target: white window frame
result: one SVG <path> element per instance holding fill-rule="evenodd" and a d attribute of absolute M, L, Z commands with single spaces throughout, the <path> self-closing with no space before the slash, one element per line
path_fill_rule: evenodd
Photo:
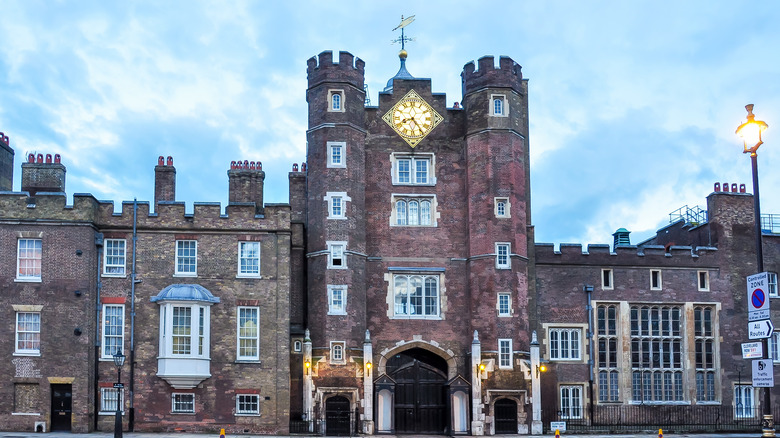
<path fill-rule="evenodd" d="M 734 419 L 749 419 L 756 418 L 759 410 L 758 405 L 758 401 L 756 398 L 756 392 L 752 385 L 747 385 L 745 384 L 741 385 L 735 384 L 733 393 L 734 395 L 733 405 L 734 409 Z M 744 401 L 747 394 L 750 398 L 749 402 L 751 406 L 746 406 L 742 403 L 742 407 L 738 407 L 738 401 Z"/>
<path fill-rule="evenodd" d="M 295 340 L 293 343 L 293 351 L 296 352 L 301 352 L 302 350 L 302 341 L 298 340 Z"/>
<path fill-rule="evenodd" d="M 780 349 L 777 347 L 780 346 L 780 331 L 773 331 L 772 335 L 768 339 L 768 353 L 769 351 L 768 357 L 773 360 L 774 364 L 780 363 Z"/>
<path fill-rule="evenodd" d="M 513 369 L 513 362 L 512 339 L 498 339 L 498 363 L 499 369 Z"/>
<path fill-rule="evenodd" d="M 347 241 L 329 241 L 326 242 L 328 250 L 327 249 L 328 257 L 328 269 L 347 269 L 347 260 L 346 256 L 347 250 Z M 341 260 L 340 264 L 333 264 L 337 260 Z"/>
<path fill-rule="evenodd" d="M 347 297 L 347 285 L 327 285 L 328 297 L 328 315 L 346 315 Z M 336 296 L 338 291 L 340 294 L 340 305 L 337 305 Z"/>
<path fill-rule="evenodd" d="M 42 277 L 42 239 L 38 238 L 19 238 L 17 241 L 17 258 L 16 281 L 40 282 Z M 32 248 L 30 248 L 29 244 L 32 244 Z M 28 265 L 32 262 L 32 266 Z"/>
<path fill-rule="evenodd" d="M 328 219 L 333 219 L 342 220 L 347 218 L 346 212 L 347 206 L 347 202 L 351 202 L 351 199 L 346 192 L 327 192 L 323 199 L 328 205 Z M 340 205 L 340 211 L 336 211 L 335 207 Z"/>
<path fill-rule="evenodd" d="M 698 291 L 710 291 L 709 271 L 697 271 L 697 285 Z"/>
<path fill-rule="evenodd" d="M 436 195 L 404 194 L 394 194 L 391 196 L 392 202 L 392 213 L 390 219 L 390 226 L 395 227 L 437 227 L 438 211 L 437 213 L 438 205 Z M 427 216 L 423 209 L 423 203 L 428 203 Z M 412 203 L 416 204 L 416 211 L 412 213 Z"/>
<path fill-rule="evenodd" d="M 332 89 L 328 91 L 327 112 L 345 112 L 345 95 L 343 89 Z M 334 97 L 335 95 L 339 96 L 338 101 L 338 106 L 334 104 L 335 100 Z"/>
<path fill-rule="evenodd" d="M 100 406 L 99 415 L 115 415 L 117 410 L 117 402 L 118 402 L 121 410 L 121 414 L 124 415 L 124 389 L 119 389 L 111 387 L 102 387 L 100 390 Z M 118 400 L 116 399 L 118 394 Z"/>
<path fill-rule="evenodd" d="M 442 295 L 441 286 L 443 279 L 439 273 L 416 272 L 398 273 L 391 276 L 390 290 L 391 294 L 392 310 L 391 318 L 396 319 L 441 319 L 441 307 Z M 432 312 L 428 304 L 432 298 L 436 303 Z M 433 292 L 428 288 L 433 281 Z M 414 283 L 419 284 L 419 288 L 412 288 Z M 420 308 L 420 314 L 416 310 Z"/>
<path fill-rule="evenodd" d="M 344 341 L 330 341 L 330 364 L 346 364 L 346 347 Z"/>
<path fill-rule="evenodd" d="M 497 311 L 498 317 L 510 317 L 513 312 L 512 306 L 511 293 L 506 292 L 502 292 L 497 294 Z M 502 298 L 504 299 L 505 303 L 502 303 Z"/>
<path fill-rule="evenodd" d="M 42 316 L 40 311 L 17 311 L 15 314 L 15 331 L 14 356 L 41 356 L 41 334 Z M 20 315 L 29 315 L 34 316 L 37 321 L 20 321 Z M 32 341 L 32 348 L 20 348 L 20 341 L 26 343 Z M 22 341 L 20 339 L 20 335 L 24 335 L 24 337 L 31 336 L 31 339 Z M 20 325 L 24 322 L 24 326 Z"/>
<path fill-rule="evenodd" d="M 327 142 L 327 168 L 346 168 L 346 142 Z M 334 154 L 336 150 L 340 151 L 338 155 Z M 338 161 L 333 158 L 339 157 Z"/>
<path fill-rule="evenodd" d="M 662 290 L 663 286 L 662 281 L 662 271 L 659 269 L 650 269 L 650 290 Z M 657 285 L 654 285 L 655 281 L 657 275 Z"/>
<path fill-rule="evenodd" d="M 127 245 L 125 239 L 105 239 L 104 244 L 103 276 L 110 277 L 126 277 L 126 263 Z"/>
<path fill-rule="evenodd" d="M 548 330 L 549 352 L 550 360 L 561 361 L 582 361 L 582 331 L 580 328 L 564 327 L 550 327 Z"/>
<path fill-rule="evenodd" d="M 256 306 L 238 306 L 236 309 L 236 356 L 238 361 L 259 361 L 260 357 L 260 308 Z M 242 319 L 246 319 L 249 323 L 252 316 L 254 317 L 254 330 L 252 333 L 252 327 L 247 327 L 246 330 L 242 330 Z M 248 350 L 254 347 L 254 354 L 246 354 L 246 351 L 242 355 L 242 350 Z"/>
<path fill-rule="evenodd" d="M 601 271 L 602 290 L 614 290 L 614 270 L 610 268 L 603 268 Z"/>
<path fill-rule="evenodd" d="M 195 414 L 195 393 L 172 393 L 171 400 L 172 403 L 171 408 L 171 412 L 174 413 Z M 187 405 L 191 405 L 191 410 L 187 410 L 181 409 Z M 185 398 L 190 399 L 188 402 Z M 177 405 L 179 406 L 177 410 Z"/>
<path fill-rule="evenodd" d="M 436 184 L 435 169 L 435 155 L 427 153 L 410 155 L 408 154 L 397 154 L 393 153 L 391 156 L 392 177 L 393 185 L 414 186 L 433 186 Z M 425 173 L 426 177 L 424 181 L 418 181 L 417 162 L 427 162 L 427 168 Z M 404 170 L 403 174 L 408 177 L 408 181 L 402 181 L 401 172 L 401 163 L 408 163 L 408 171 Z"/>
<path fill-rule="evenodd" d="M 583 419 L 583 385 L 561 385 L 559 388 L 559 397 L 560 403 L 561 419 Z"/>
<path fill-rule="evenodd" d="M 507 242 L 496 242 L 495 245 L 495 265 L 496 269 L 511 269 L 511 243 Z"/>
<path fill-rule="evenodd" d="M 235 416 L 260 416 L 260 394 L 236 393 L 236 401 Z M 251 410 L 246 409 L 247 405 L 254 405 L 255 409 Z"/>
<path fill-rule="evenodd" d="M 778 290 L 777 273 L 773 272 L 767 272 L 768 292 L 770 298 L 776 298 L 780 297 L 780 294 Z"/>
<path fill-rule="evenodd" d="M 246 278 L 261 278 L 261 267 L 260 263 L 261 257 L 261 249 L 260 242 L 256 241 L 238 241 L 237 262 L 237 277 Z M 254 271 L 256 266 L 256 272 L 251 272 Z"/>
<path fill-rule="evenodd" d="M 198 240 L 176 240 L 175 247 L 175 262 L 174 267 L 175 271 L 174 276 L 183 277 L 197 277 L 198 259 Z M 180 270 L 180 258 L 182 263 L 185 259 L 194 258 L 193 271 L 185 270 L 187 271 Z M 187 245 L 194 244 L 194 254 L 193 256 L 189 255 L 180 255 L 180 249 L 188 251 L 193 249 L 193 248 L 185 248 L 185 242 Z"/>
<path fill-rule="evenodd" d="M 509 108 L 508 108 L 506 95 L 502 94 L 491 94 L 489 105 L 490 106 L 489 111 L 490 116 L 497 117 L 509 117 Z M 501 107 L 500 111 L 496 111 L 496 106 L 495 101 L 500 99 L 501 103 Z"/>
<path fill-rule="evenodd" d="M 494 197 L 494 214 L 496 218 L 510 218 L 511 214 L 510 212 L 511 204 L 508 197 Z"/>
<path fill-rule="evenodd" d="M 105 304 L 102 306 L 101 349 L 101 360 L 113 360 L 113 356 L 116 352 L 117 348 L 109 349 L 117 344 L 107 342 L 110 339 L 118 339 L 118 350 L 125 351 L 124 346 L 125 310 L 125 304 Z M 120 334 L 114 333 L 112 329 L 116 329 L 118 324 Z M 114 314 L 109 315 L 109 310 L 114 311 L 118 311 L 118 315 Z M 121 319 L 116 322 L 117 316 Z"/>
<path fill-rule="evenodd" d="M 178 302 L 166 302 L 160 305 L 160 358 L 173 359 L 210 359 L 210 306 L 198 303 L 194 304 L 190 302 L 176 301 Z M 175 336 L 184 340 L 189 337 L 189 342 L 185 344 L 180 344 L 179 348 L 189 346 L 189 352 L 177 352 L 174 347 L 174 311 L 177 307 L 190 309 L 189 331 Z M 203 316 L 201 325 L 201 311 Z"/>

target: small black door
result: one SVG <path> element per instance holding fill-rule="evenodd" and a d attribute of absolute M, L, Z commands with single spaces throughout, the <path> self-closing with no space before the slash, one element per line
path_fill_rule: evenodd
<path fill-rule="evenodd" d="M 51 384 L 51 431 L 71 431 L 72 402 L 72 386 L 68 384 Z"/>
<path fill-rule="evenodd" d="M 508 399 L 501 399 L 496 401 L 494 406 L 495 414 L 495 434 L 517 434 L 518 430 L 517 425 L 517 404 L 514 400 Z"/>
<path fill-rule="evenodd" d="M 326 435 L 331 436 L 350 436 L 350 403 L 348 399 L 342 396 L 335 396 L 327 399 L 325 404 L 326 410 Z"/>

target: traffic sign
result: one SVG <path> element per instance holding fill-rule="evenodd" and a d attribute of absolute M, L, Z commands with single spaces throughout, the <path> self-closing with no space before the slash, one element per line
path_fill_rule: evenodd
<path fill-rule="evenodd" d="M 748 336 L 750 340 L 757 339 L 762 339 L 770 337 L 774 329 L 774 327 L 771 320 L 767 320 L 753 321 L 748 323 Z"/>
<path fill-rule="evenodd" d="M 771 359 L 755 359 L 752 364 L 752 383 L 753 387 L 774 387 L 774 377 L 773 364 Z"/>
<path fill-rule="evenodd" d="M 742 355 L 743 359 L 758 358 L 763 358 L 763 342 L 751 342 L 749 343 L 742 343 Z"/>
<path fill-rule="evenodd" d="M 124 384 L 122 383 L 114 383 L 113 386 L 115 388 L 120 389 L 124 388 Z"/>
<path fill-rule="evenodd" d="M 747 292 L 748 312 L 769 309 L 769 300 L 766 292 L 768 291 L 768 272 L 763 272 L 758 274 L 752 275 L 747 277 Z"/>

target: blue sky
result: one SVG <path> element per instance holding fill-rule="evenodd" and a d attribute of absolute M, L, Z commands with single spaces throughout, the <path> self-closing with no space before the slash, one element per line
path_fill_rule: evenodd
<path fill-rule="evenodd" d="M 173 156 L 177 172 L 177 198 L 191 210 L 193 201 L 227 202 L 227 171 L 231 160 L 263 161 L 266 202 L 287 202 L 287 176 L 292 164 L 305 161 L 307 115 L 306 60 L 324 50 L 346 50 L 366 61 L 366 77 L 372 101 L 398 69 L 398 46 L 390 43 L 401 16 L 416 15 L 416 21 L 408 27 L 408 69 L 414 76 L 432 78 L 434 91 L 446 93 L 449 106 L 461 100 L 460 73 L 465 63 L 487 55 L 508 55 L 521 65 L 529 83 L 532 213 L 538 243 L 611 243 L 613 232 L 621 226 L 631 230 L 634 244 L 668 223 L 670 212 L 684 205 L 704 206 L 715 181 L 751 184 L 750 162 L 733 130 L 745 120 L 744 104 L 755 103 L 755 114 L 770 125 L 759 153 L 762 212 L 780 214 L 780 134 L 780 30 L 780 3 L 772 1 L 736 2 L 716 1 L 454 1 L 406 2 L 240 1 L 133 2 L 5 0 L 0 21 L 0 130 L 9 135 L 16 154 L 14 189 L 19 190 L 20 164 L 28 152 L 60 153 L 67 168 L 67 194 L 87 192 L 108 200 L 153 200 L 153 168 L 159 155 Z"/>

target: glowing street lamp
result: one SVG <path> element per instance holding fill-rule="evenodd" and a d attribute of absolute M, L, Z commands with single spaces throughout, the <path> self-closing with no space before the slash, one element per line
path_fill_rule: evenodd
<path fill-rule="evenodd" d="M 753 103 L 745 106 L 748 113 L 746 122 L 741 124 L 736 130 L 736 134 L 743 138 L 744 146 L 744 153 L 749 153 L 751 157 L 753 186 L 755 231 L 757 266 L 757 273 L 764 272 L 763 261 L 762 239 L 759 189 L 757 151 L 762 144 L 762 132 L 769 127 L 764 121 L 756 120 L 753 111 Z M 775 437 L 774 421 L 771 409 L 770 387 L 763 387 L 763 410 L 762 437 Z M 764 339 L 762 343 L 763 351 L 763 359 L 769 359 L 768 339 Z"/>

